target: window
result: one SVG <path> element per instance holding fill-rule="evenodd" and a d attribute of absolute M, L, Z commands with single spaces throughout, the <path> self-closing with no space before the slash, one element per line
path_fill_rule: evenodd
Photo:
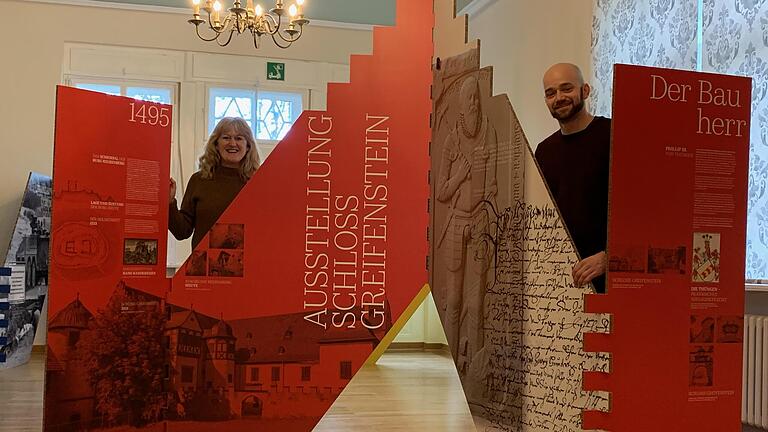
<path fill-rule="evenodd" d="M 348 380 L 352 378 L 352 365 L 351 361 L 341 361 L 340 364 L 340 378 L 343 379 Z"/>
<path fill-rule="evenodd" d="M 254 126 L 255 116 L 256 94 L 255 90 L 249 90 L 226 88 L 210 88 L 209 93 L 208 122 L 208 133 L 210 134 L 221 119 L 225 117 L 239 117 L 245 119 L 252 129 Z"/>
<path fill-rule="evenodd" d="M 280 367 L 275 367 L 277 366 L 271 368 L 271 375 L 272 381 L 279 381 L 280 379 Z"/>
<path fill-rule="evenodd" d="M 166 84 L 153 84 L 136 82 L 137 84 L 100 82 L 102 80 L 82 78 L 71 79 L 72 86 L 82 89 L 120 96 L 125 96 L 140 100 L 168 104 L 174 104 L 174 87 Z"/>
<path fill-rule="evenodd" d="M 194 368 L 191 366 L 182 366 L 181 369 L 181 382 L 184 383 L 192 383 L 193 381 L 194 372 Z"/>
<path fill-rule="evenodd" d="M 68 344 L 70 347 L 74 347 L 78 342 L 80 338 L 80 332 L 78 331 L 70 331 L 68 337 Z"/>
<path fill-rule="evenodd" d="M 89 83 L 79 83 L 74 86 L 81 89 L 94 91 L 118 96 L 121 95 L 121 89 L 119 85 L 112 85 Z"/>
<path fill-rule="evenodd" d="M 250 381 L 253 382 L 259 381 L 259 369 L 258 367 L 254 367 L 250 369 Z"/>
<path fill-rule="evenodd" d="M 301 381 L 310 381 L 311 379 L 311 367 L 309 366 L 305 366 L 301 368 Z"/>
<path fill-rule="evenodd" d="M 257 140 L 264 140 L 279 141 L 285 136 L 302 112 L 302 98 L 300 94 L 294 93 L 263 91 L 258 92 L 257 111 L 257 125 L 255 133 Z"/>
<path fill-rule="evenodd" d="M 239 117 L 244 118 L 254 132 L 255 138 L 260 141 L 279 141 L 284 137 L 301 114 L 303 110 L 304 98 L 302 92 L 271 91 L 217 87 L 209 89 L 208 116 L 208 133 L 212 132 L 218 122 L 225 117 Z"/>

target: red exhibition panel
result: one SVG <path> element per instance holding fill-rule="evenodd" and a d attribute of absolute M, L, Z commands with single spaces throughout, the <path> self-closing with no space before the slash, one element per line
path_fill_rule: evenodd
<path fill-rule="evenodd" d="M 171 126 L 171 107 L 164 105 L 65 87 L 58 87 L 54 158 L 53 206 L 49 280 L 50 284 L 45 404 L 45 430 L 81 430 L 89 425 L 106 424 L 130 417 L 131 413 L 109 416 L 121 404 L 140 397 L 137 393 L 162 389 L 163 362 L 162 341 L 151 336 L 163 330 L 154 320 L 163 316 L 160 299 L 167 292 L 166 259 Z M 143 301 L 123 300 L 126 286 L 149 294 L 153 300 Z M 134 372 L 109 376 L 124 363 Z M 126 382 L 131 379 L 157 381 L 132 385 Z"/>
<path fill-rule="evenodd" d="M 427 281 L 428 172 L 429 166 L 432 2 L 398 1 L 397 27 L 374 29 L 373 54 L 352 56 L 349 84 L 329 84 L 326 111 L 305 111 L 174 277 L 168 302 L 173 310 L 171 348 L 171 375 L 169 383 L 173 394 L 196 393 L 210 388 L 219 393 L 239 420 L 226 422 L 227 430 L 259 430 L 310 431 Z M 185 411 L 186 418 L 217 419 L 210 405 Z M 210 431 L 210 422 L 188 425 L 170 420 L 170 429 Z M 211 360 L 198 363 L 196 347 L 201 341 Z"/>
<path fill-rule="evenodd" d="M 308 431 L 313 428 L 428 280 L 426 267 L 429 183 L 429 128 L 433 14 L 431 2 L 398 1 L 397 26 L 374 29 L 373 55 L 352 56 L 349 84 L 329 84 L 326 111 L 305 111 L 171 281 L 165 277 L 170 135 L 168 107 L 66 88 L 59 89 L 56 135 L 54 217 L 45 430 L 143 430 L 176 431 Z"/>
<path fill-rule="evenodd" d="M 609 259 L 608 294 L 587 299 L 587 311 L 613 313 L 611 335 L 599 340 L 585 337 L 585 349 L 611 351 L 612 359 L 610 376 L 590 384 L 612 391 L 611 412 L 606 415 L 585 414 L 585 429 L 598 428 L 614 431 L 740 431 L 746 220 L 751 92 L 750 78 L 622 65 L 615 66 L 608 253 Z"/>

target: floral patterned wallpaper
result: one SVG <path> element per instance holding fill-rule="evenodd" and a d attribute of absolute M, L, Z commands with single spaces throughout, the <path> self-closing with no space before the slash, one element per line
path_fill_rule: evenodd
<path fill-rule="evenodd" d="M 610 116 L 614 63 L 623 63 L 693 70 L 696 68 L 697 44 L 697 0 L 595 0 L 592 35 L 592 75 L 590 83 L 593 87 L 592 108 L 596 114 Z"/>
<path fill-rule="evenodd" d="M 703 0 L 702 67 L 706 71 L 752 76 L 753 82 L 752 120 L 746 275 L 747 279 L 768 279 L 768 0 Z M 592 107 L 596 114 L 611 116 L 612 67 L 615 62 L 695 70 L 698 51 L 697 31 L 699 2 L 695 0 L 595 0 L 592 39 L 593 67 L 591 82 L 594 89 Z"/>
<path fill-rule="evenodd" d="M 749 76 L 753 77 L 752 121 L 750 163 L 750 184 L 748 197 L 747 264 L 746 274 L 748 279 L 768 279 L 768 76 L 768 0 L 705 0 L 703 12 L 703 70 L 717 72 Z"/>

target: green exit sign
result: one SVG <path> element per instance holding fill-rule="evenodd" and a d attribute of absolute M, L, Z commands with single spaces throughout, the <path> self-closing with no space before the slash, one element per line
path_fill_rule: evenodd
<path fill-rule="evenodd" d="M 285 64 L 283 63 L 271 62 L 267 62 L 267 80 L 272 80 L 285 81 Z"/>

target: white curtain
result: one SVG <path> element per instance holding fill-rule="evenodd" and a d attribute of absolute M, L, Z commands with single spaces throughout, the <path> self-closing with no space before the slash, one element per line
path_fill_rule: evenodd
<path fill-rule="evenodd" d="M 695 0 L 594 0 L 593 36 L 592 41 L 593 74 L 590 81 L 595 89 L 592 107 L 597 114 L 609 116 L 611 111 L 612 67 L 614 63 L 623 63 L 694 70 L 697 66 L 697 55 L 701 55 L 703 71 L 753 76 L 753 90 L 746 275 L 747 279 L 768 279 L 768 62 L 768 0 Z M 703 30 L 701 40 L 697 37 L 697 28 L 700 23 Z M 702 19 L 699 24 L 699 11 L 702 6 Z"/>

